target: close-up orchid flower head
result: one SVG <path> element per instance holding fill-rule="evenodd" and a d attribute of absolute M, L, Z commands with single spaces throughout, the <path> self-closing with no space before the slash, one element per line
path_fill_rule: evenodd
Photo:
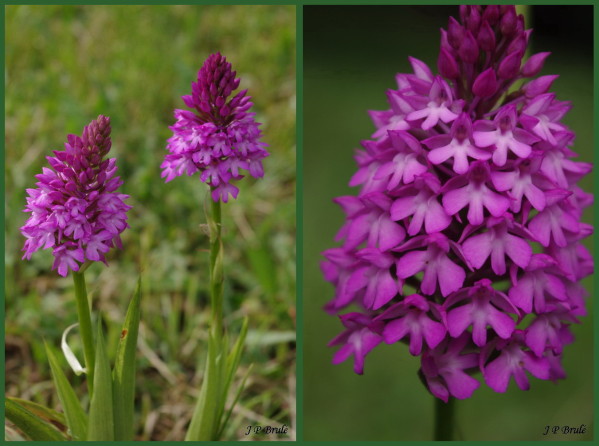
<path fill-rule="evenodd" d="M 562 121 L 573 105 L 551 91 L 557 76 L 541 72 L 550 52 L 531 53 L 529 45 L 534 35 L 514 6 L 462 6 L 441 32 L 436 68 L 410 56 L 411 72 L 396 74 L 396 87 L 387 90 L 388 109 L 369 112 L 376 129 L 355 154 L 357 169 L 348 184 L 359 192 L 334 198 L 345 214 L 345 222 L 334 239 L 340 244 L 323 252 L 322 274 L 334 286 L 334 296 L 324 307 L 329 314 L 338 316 L 343 329 L 331 342 L 334 364 L 351 360 L 355 374 L 364 374 L 369 353 L 385 344 L 408 344 L 407 352 L 420 360 L 419 377 L 430 393 L 438 400 L 469 399 L 482 384 L 499 393 L 506 392 L 511 381 L 523 391 L 531 388 L 536 380 L 560 381 L 568 375 L 561 362 L 574 338 L 571 328 L 586 317 L 588 292 L 580 281 L 593 273 L 593 257 L 582 241 L 593 233 L 593 226 L 583 221 L 583 211 L 593 203 L 593 195 L 579 187 L 580 180 L 591 172 L 592 164 L 577 160 L 575 133 Z"/>

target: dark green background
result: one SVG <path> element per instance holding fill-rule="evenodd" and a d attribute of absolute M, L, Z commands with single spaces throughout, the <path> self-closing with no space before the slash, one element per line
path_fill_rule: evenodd
<path fill-rule="evenodd" d="M 457 17 L 457 7 L 413 7 L 407 6 L 379 7 L 309 6 L 304 8 L 304 210 L 303 214 L 304 236 L 304 424 L 305 440 L 432 440 L 433 400 L 416 376 L 420 360 L 410 356 L 405 345 L 379 346 L 366 358 L 365 375 L 353 374 L 351 360 L 335 367 L 330 361 L 334 350 L 326 347 L 327 342 L 342 329 L 338 320 L 322 311 L 322 307 L 333 295 L 333 287 L 324 281 L 319 269 L 320 252 L 335 245 L 332 239 L 344 220 L 343 212 L 331 201 L 336 196 L 357 193 L 346 185 L 356 168 L 352 156 L 360 141 L 369 138 L 374 128 L 366 111 L 387 109 L 385 90 L 396 87 L 394 77 L 397 72 L 409 72 L 408 55 L 423 60 L 436 72 L 440 26 L 445 28 L 449 14 Z M 573 328 L 577 341 L 565 349 L 564 365 L 569 378 L 556 384 L 531 378 L 531 391 L 522 392 L 512 382 L 507 394 L 496 394 L 483 383 L 471 399 L 458 402 L 458 440 L 589 440 L 593 438 L 593 320 L 588 315 L 581 325 Z M 532 51 L 552 51 L 542 74 L 561 74 L 553 88 L 560 100 L 572 100 L 574 107 L 564 120 L 577 134 L 576 150 L 584 161 L 591 161 L 593 144 L 592 7 L 529 7 L 528 24 L 537 30 L 532 37 Z M 542 437 L 546 425 L 575 425 L 589 425 L 586 435 Z M 581 183 L 585 190 L 592 191 L 592 179 L 588 177 Z M 591 293 L 592 279 L 587 278 L 584 284 Z M 591 213 L 587 210 L 586 221 L 592 222 Z M 586 245 L 591 247 L 592 240 L 587 238 Z"/>

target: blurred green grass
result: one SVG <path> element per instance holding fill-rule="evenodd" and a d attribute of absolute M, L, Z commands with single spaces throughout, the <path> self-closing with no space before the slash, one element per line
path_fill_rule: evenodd
<path fill-rule="evenodd" d="M 57 406 L 42 343 L 43 338 L 56 346 L 63 329 L 76 320 L 71 277 L 63 279 L 50 270 L 53 258 L 49 252 L 37 252 L 29 262 L 20 260 L 23 238 L 18 231 L 24 222 L 25 188 L 32 187 L 51 150 L 61 148 L 67 133 L 80 133 L 84 125 L 101 113 L 111 117 L 113 147 L 110 155 L 117 158 L 124 192 L 130 195 L 129 229 L 123 234 L 124 250 L 111 253 L 108 267 L 93 265 L 86 276 L 95 309 L 103 312 L 113 349 L 139 273 L 143 276 L 142 324 L 137 389 L 138 439 L 181 441 L 201 378 L 205 356 L 208 315 L 208 239 L 201 226 L 205 222 L 203 206 L 207 188 L 196 178 L 179 178 L 165 185 L 159 175 L 174 108 L 185 108 L 179 96 L 188 94 L 204 59 L 212 52 L 221 51 L 234 66 L 253 99 L 255 111 L 271 154 L 264 162 L 266 176 L 258 181 L 247 178 L 241 182 L 239 199 L 223 208 L 226 313 L 235 331 L 246 314 L 250 320 L 249 340 L 239 375 L 253 362 L 251 380 L 225 434 L 225 439 L 243 439 L 247 424 L 294 425 L 295 409 L 295 83 L 295 6 L 6 6 L 5 13 L 6 44 L 5 49 L 5 196 L 6 394 Z"/>
<path fill-rule="evenodd" d="M 399 441 L 431 440 L 433 427 L 433 399 L 418 380 L 419 359 L 410 356 L 405 345 L 379 346 L 367 357 L 364 376 L 354 375 L 351 360 L 337 366 L 330 364 L 334 350 L 325 344 L 343 329 L 338 320 L 326 314 L 321 307 L 333 297 L 333 287 L 325 282 L 319 269 L 320 252 L 336 245 L 332 239 L 343 223 L 345 214 L 331 201 L 334 197 L 357 193 L 346 185 L 356 169 L 352 156 L 360 141 L 369 138 L 374 129 L 366 110 L 387 110 L 385 90 L 396 87 L 394 77 L 397 72 L 411 72 L 408 55 L 423 60 L 435 71 L 440 27 L 446 27 L 448 15 L 457 15 L 457 7 L 335 7 L 312 6 L 304 8 L 304 205 L 303 218 L 304 240 L 304 321 L 308 329 L 304 330 L 304 424 L 305 440 L 370 441 L 376 440 Z M 531 378 L 531 391 L 522 392 L 512 383 L 506 394 L 496 394 L 483 383 L 472 398 L 457 403 L 457 422 L 458 440 L 591 440 L 593 436 L 593 298 L 588 301 L 589 315 L 573 328 L 577 341 L 565 348 L 564 365 L 568 378 L 556 384 Z M 532 36 L 533 51 L 552 51 L 542 74 L 560 73 L 553 89 L 560 100 L 571 100 L 574 106 L 564 120 L 577 134 L 575 149 L 583 161 L 593 161 L 593 99 L 592 44 L 551 37 L 546 29 L 544 37 Z M 585 435 L 542 437 L 545 425 L 588 425 Z M 586 191 L 594 190 L 591 174 L 581 182 Z M 588 277 L 583 284 L 593 297 L 593 279 Z M 547 10 L 532 6 L 533 20 Z M 592 224 L 592 209 L 587 209 L 584 220 Z M 592 237 L 584 242 L 592 250 Z M 579 13 L 588 16 L 589 12 L 579 8 Z"/>

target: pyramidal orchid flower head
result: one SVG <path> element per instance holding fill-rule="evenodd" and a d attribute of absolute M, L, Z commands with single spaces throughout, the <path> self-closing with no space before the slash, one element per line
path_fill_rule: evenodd
<path fill-rule="evenodd" d="M 581 222 L 582 211 L 594 198 L 576 185 L 592 168 L 591 164 L 575 161 L 574 135 L 561 120 L 572 106 L 549 91 L 557 76 L 538 76 L 549 53 L 542 52 L 523 59 L 530 35 L 514 6 L 461 6 L 459 20 L 450 17 L 447 30 L 441 31 L 441 46 L 437 64 L 440 75 L 435 75 L 423 62 L 410 57 L 413 73 L 397 74 L 397 90 L 388 90 L 389 110 L 369 112 L 377 130 L 356 154 L 358 168 L 349 185 L 361 187 L 357 195 L 337 198 L 346 214 L 346 223 L 336 237 L 342 246 L 325 251 L 322 269 L 326 280 L 336 287 L 335 297 L 325 306 L 330 314 L 339 314 L 345 329 L 330 345 L 339 347 L 334 360 L 336 364 L 353 355 L 356 373 L 363 373 L 365 356 L 381 343 L 406 343 L 410 354 L 421 357 L 421 378 L 433 395 L 447 402 L 449 397 L 468 398 L 480 385 L 476 372 L 493 391 L 505 392 L 512 378 L 523 391 L 530 387 L 529 377 L 556 380 L 566 377 L 560 361 L 573 337 L 568 327 L 585 315 L 585 291 L 578 282 L 593 271 L 592 257 L 580 241 L 592 233 L 592 227 Z M 516 79 L 531 78 L 515 91 L 509 91 Z M 344 313 L 351 304 L 354 312 Z"/>
<path fill-rule="evenodd" d="M 173 131 L 173 135 L 168 141 L 167 148 L 168 152 L 162 164 L 162 176 L 166 182 L 184 174 L 191 176 L 198 173 L 200 180 L 210 186 L 213 200 L 227 202 L 230 196 L 237 198 L 239 190 L 232 182 L 243 177 L 242 171 L 246 171 L 255 178 L 264 176 L 262 159 L 268 156 L 265 143 L 260 141 L 261 133 L 259 125 L 254 119 L 255 114 L 249 111 L 253 105 L 245 89 L 231 96 L 240 84 L 240 79 L 236 77 L 236 72 L 231 70 L 231 64 L 219 53 L 209 55 L 199 72 L 197 81 L 192 83 L 192 94 L 182 96 L 185 105 L 195 111 L 177 109 L 174 113 L 177 122 L 169 128 Z"/>
<path fill-rule="evenodd" d="M 41 174 L 37 175 L 37 188 L 28 189 L 27 205 L 24 211 L 31 214 L 20 232 L 26 237 L 23 259 L 30 259 L 32 254 L 39 249 L 52 249 L 55 258 L 53 266 L 61 276 L 66 276 L 69 270 L 77 271 L 85 261 L 101 261 L 106 263 L 106 254 L 114 246 L 121 247 L 120 235 L 128 226 L 126 213 L 131 207 L 125 204 L 128 195 L 119 193 L 118 189 L 124 182 L 117 176 L 116 158 L 104 159 L 111 147 L 110 131 L 110 118 L 101 115 L 84 128 L 82 136 L 68 135 L 64 151 L 54 151 L 54 156 L 47 157 L 50 167 L 44 167 Z"/>

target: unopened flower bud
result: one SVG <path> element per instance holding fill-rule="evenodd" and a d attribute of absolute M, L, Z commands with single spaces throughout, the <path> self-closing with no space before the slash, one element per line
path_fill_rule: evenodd
<path fill-rule="evenodd" d="M 497 74 L 500 78 L 505 79 L 512 79 L 518 74 L 520 67 L 522 57 L 522 53 L 515 52 L 510 54 L 500 63 Z"/>
<path fill-rule="evenodd" d="M 441 36 L 440 41 L 440 48 L 450 52 L 454 51 L 448 40 L 448 34 L 446 30 L 442 29 L 440 29 Z"/>
<path fill-rule="evenodd" d="M 545 75 L 531 81 L 525 84 L 522 89 L 527 97 L 531 98 L 547 92 L 551 86 L 554 81 L 560 76 L 557 75 Z"/>
<path fill-rule="evenodd" d="M 511 36 L 515 33 L 517 26 L 517 18 L 516 14 L 515 7 L 512 6 L 507 9 L 503 15 L 501 19 L 500 26 L 501 32 L 506 36 Z"/>
<path fill-rule="evenodd" d="M 508 47 L 507 52 L 508 53 L 520 53 L 524 54 L 527 44 L 527 33 L 521 33 L 517 38 L 512 41 Z"/>
<path fill-rule="evenodd" d="M 472 90 L 475 95 L 483 98 L 487 98 L 493 96 L 496 92 L 498 87 L 495 72 L 492 68 L 488 68 L 477 77 L 473 85 Z"/>
<path fill-rule="evenodd" d="M 480 26 L 481 20 L 481 16 L 476 6 L 474 6 L 470 9 L 470 13 L 467 20 L 466 25 L 467 29 L 471 31 L 472 33 L 476 33 L 478 30 Z"/>
<path fill-rule="evenodd" d="M 491 5 L 486 7 L 483 13 L 482 18 L 483 21 L 487 21 L 491 26 L 495 25 L 498 22 L 500 15 L 499 7 L 496 5 Z"/>
<path fill-rule="evenodd" d="M 460 5 L 459 8 L 460 20 L 461 18 L 462 23 L 466 23 L 467 20 L 469 15 L 471 6 L 467 5 Z"/>
<path fill-rule="evenodd" d="M 495 49 L 496 43 L 495 33 L 488 22 L 484 21 L 479 31 L 477 38 L 478 43 L 480 47 L 483 51 L 491 52 Z"/>
<path fill-rule="evenodd" d="M 478 58 L 479 52 L 478 45 L 475 39 L 470 31 L 467 31 L 458 52 L 459 55 L 462 60 L 467 63 L 475 63 Z"/>
<path fill-rule="evenodd" d="M 442 47 L 437 62 L 439 72 L 442 76 L 448 79 L 456 79 L 459 75 L 459 71 L 457 63 L 455 59 L 448 51 L 443 48 Z"/>
<path fill-rule="evenodd" d="M 523 67 L 521 72 L 523 76 L 527 77 L 531 77 L 535 76 L 542 70 L 544 63 L 545 59 L 552 53 L 548 52 L 542 52 L 533 55 L 526 61 Z"/>
<path fill-rule="evenodd" d="M 455 49 L 459 49 L 461 45 L 464 38 L 465 32 L 464 28 L 452 17 L 449 18 L 447 35 L 448 41 L 451 46 Z"/>

